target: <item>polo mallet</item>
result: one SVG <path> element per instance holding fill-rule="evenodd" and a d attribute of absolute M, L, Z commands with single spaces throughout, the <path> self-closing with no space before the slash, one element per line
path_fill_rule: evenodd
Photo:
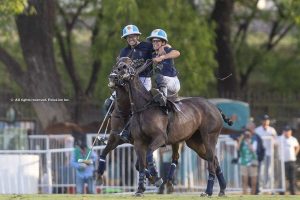
<path fill-rule="evenodd" d="M 111 104 L 112 105 L 110 105 L 108 110 L 100 127 L 97 133 L 96 138 L 95 138 L 89 151 L 86 158 L 84 159 L 78 159 L 78 162 L 81 163 L 86 163 L 89 158 L 95 144 L 97 139 L 101 140 L 99 141 L 104 141 L 105 139 L 106 134 L 105 132 L 104 138 L 100 138 L 100 131 L 101 131 L 104 124 L 109 114 L 111 109 L 114 102 L 114 101 L 113 99 Z M 109 121 L 109 119 L 107 123 L 106 130 L 107 130 L 108 125 Z"/>
<path fill-rule="evenodd" d="M 108 119 L 105 130 L 104 135 L 103 137 L 97 136 L 99 137 L 97 137 L 100 142 L 106 145 L 105 140 L 106 140 L 106 136 L 108 128 L 109 123 L 111 118 L 108 118 Z"/>

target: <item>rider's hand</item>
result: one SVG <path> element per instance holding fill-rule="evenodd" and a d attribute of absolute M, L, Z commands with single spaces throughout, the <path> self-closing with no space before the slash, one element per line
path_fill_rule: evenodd
<path fill-rule="evenodd" d="M 157 57 L 153 58 L 153 62 L 155 63 L 159 63 L 163 61 L 165 59 L 165 55 L 164 55 Z"/>
<path fill-rule="evenodd" d="M 84 163 L 79 163 L 79 168 L 78 166 L 79 170 L 83 170 L 88 166 Z"/>
<path fill-rule="evenodd" d="M 85 165 L 89 165 L 93 164 L 93 162 L 90 158 L 89 160 L 84 160 L 83 163 L 87 164 Z"/>

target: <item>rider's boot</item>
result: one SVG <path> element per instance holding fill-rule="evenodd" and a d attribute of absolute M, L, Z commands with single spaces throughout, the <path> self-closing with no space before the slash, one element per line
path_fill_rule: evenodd
<path fill-rule="evenodd" d="M 166 106 L 167 100 L 167 98 L 165 94 L 161 90 L 154 88 L 153 89 L 152 87 L 151 92 L 153 96 L 153 100 L 158 103 L 159 103 L 160 106 Z"/>
<path fill-rule="evenodd" d="M 158 89 L 152 89 L 151 92 L 153 96 L 153 100 L 156 102 L 158 102 L 161 107 L 162 111 L 167 115 L 168 115 L 168 109 L 166 105 L 167 103 L 167 87 L 161 87 Z"/>

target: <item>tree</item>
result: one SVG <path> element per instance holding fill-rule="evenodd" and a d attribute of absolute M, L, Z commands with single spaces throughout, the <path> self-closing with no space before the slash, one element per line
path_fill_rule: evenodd
<path fill-rule="evenodd" d="M 295 26 L 295 20 L 292 16 L 292 9 L 291 5 L 292 3 L 295 7 L 296 1 L 288 1 L 274 0 L 273 3 L 274 3 L 273 8 L 265 9 L 258 9 L 258 0 L 250 2 L 248 1 L 238 1 L 236 6 L 239 6 L 246 10 L 245 14 L 241 12 L 235 12 L 235 17 L 237 26 L 237 30 L 233 38 L 233 47 L 235 51 L 237 64 L 240 67 L 236 70 L 239 72 L 239 79 L 240 81 L 239 86 L 241 90 L 247 88 L 249 79 L 260 66 L 262 66 L 264 62 L 268 55 L 276 51 L 276 47 L 280 45 L 280 43 L 289 33 Z M 249 37 L 251 37 L 251 31 L 249 28 L 252 23 L 259 20 L 271 28 L 266 33 L 267 37 L 257 46 L 249 45 Z"/>
<path fill-rule="evenodd" d="M 231 93 L 236 94 L 238 89 L 237 84 L 237 76 L 235 72 L 235 68 L 234 55 L 232 50 L 231 37 L 231 20 L 233 12 L 234 0 L 216 0 L 215 3 L 214 10 L 213 8 L 211 19 L 216 23 L 216 27 L 215 31 L 216 35 L 216 44 L 217 50 L 215 56 L 219 64 L 218 69 L 218 75 L 220 78 L 227 77 L 231 74 L 233 75 L 223 81 L 219 79 L 217 86 L 219 95 Z"/>
<path fill-rule="evenodd" d="M 128 24 L 137 24 L 143 33 L 141 40 L 145 38 L 152 30 L 159 27 L 165 29 L 168 33 L 172 46 L 180 50 L 182 55 L 176 62 L 182 86 L 181 95 L 201 95 L 206 93 L 208 85 L 215 82 L 214 71 L 216 64 L 214 60 L 214 39 L 210 25 L 206 22 L 205 17 L 199 17 L 192 7 L 183 0 L 167 1 L 159 1 L 161 6 L 157 7 L 157 1 L 151 0 L 147 2 L 140 0 L 123 0 L 116 1 L 104 0 L 100 1 L 92 0 L 56 1 L 41 1 L 31 0 L 24 6 L 25 12 L 17 15 L 16 22 L 21 50 L 23 59 L 18 59 L 16 53 L 9 49 L 1 48 L 0 61 L 6 65 L 6 69 L 21 88 L 24 96 L 31 98 L 54 97 L 62 98 L 67 93 L 72 102 L 76 103 L 76 109 L 71 109 L 70 103 L 37 103 L 33 104 L 36 111 L 44 126 L 54 121 L 79 120 L 83 110 L 81 105 L 93 99 L 102 100 L 109 95 L 107 84 L 107 77 L 121 48 L 126 45 L 125 40 L 120 38 L 121 29 Z M 41 106 L 49 106 L 46 111 L 49 115 L 45 115 L 45 109 Z M 152 12 L 157 9 L 160 12 Z"/>
<path fill-rule="evenodd" d="M 55 18 L 54 7 L 54 2 L 50 0 L 41 1 L 37 0 L 30 0 L 28 3 L 28 9 L 34 8 L 36 14 L 21 13 L 16 18 L 16 22 L 23 55 L 26 65 L 26 67 L 22 66 L 2 47 L 0 47 L 0 59 L 4 64 L 12 77 L 22 88 L 24 92 L 24 96 L 29 99 L 60 98 L 64 97 L 62 92 L 60 79 L 57 71 L 53 48 L 53 31 Z M 42 102 L 36 102 L 32 104 L 43 127 L 46 127 L 51 121 L 65 121 L 71 118 L 66 105 L 65 102 L 50 102 L 44 101 Z"/>

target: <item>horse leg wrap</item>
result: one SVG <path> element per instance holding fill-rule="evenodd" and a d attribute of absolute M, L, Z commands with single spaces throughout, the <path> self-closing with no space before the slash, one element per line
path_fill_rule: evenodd
<path fill-rule="evenodd" d="M 150 172 L 150 175 L 154 177 L 157 177 L 158 175 L 158 174 L 155 163 L 153 161 L 152 163 L 148 163 L 148 168 Z"/>
<path fill-rule="evenodd" d="M 221 190 L 225 190 L 226 186 L 226 182 L 222 171 L 220 167 L 218 166 L 216 170 L 217 177 L 220 187 Z"/>
<path fill-rule="evenodd" d="M 151 150 L 149 150 L 147 151 L 146 160 L 148 164 L 150 163 L 153 163 L 154 159 L 153 158 L 153 154 Z"/>
<path fill-rule="evenodd" d="M 173 179 L 176 168 L 176 164 L 173 162 L 172 162 L 170 167 L 169 172 L 167 176 L 167 181 L 172 181 Z"/>
<path fill-rule="evenodd" d="M 148 180 L 151 176 L 151 175 L 148 169 L 145 169 L 145 175 Z"/>
<path fill-rule="evenodd" d="M 213 187 L 214 183 L 215 175 L 211 174 L 210 173 L 208 179 L 207 183 L 206 194 L 209 194 L 207 195 L 211 196 L 213 192 Z"/>
<path fill-rule="evenodd" d="M 99 160 L 98 173 L 101 175 L 103 175 L 104 171 L 105 171 L 106 165 L 105 157 L 104 156 L 100 156 Z"/>
<path fill-rule="evenodd" d="M 158 173 L 156 169 L 155 163 L 153 157 L 153 155 L 151 151 L 148 151 L 147 154 L 146 159 L 148 166 L 149 172 L 150 170 L 150 175 L 156 177 L 157 177 Z"/>
<path fill-rule="evenodd" d="M 138 191 L 143 192 L 145 191 L 145 179 L 146 173 L 144 172 L 139 172 L 139 178 L 138 187 Z"/>

